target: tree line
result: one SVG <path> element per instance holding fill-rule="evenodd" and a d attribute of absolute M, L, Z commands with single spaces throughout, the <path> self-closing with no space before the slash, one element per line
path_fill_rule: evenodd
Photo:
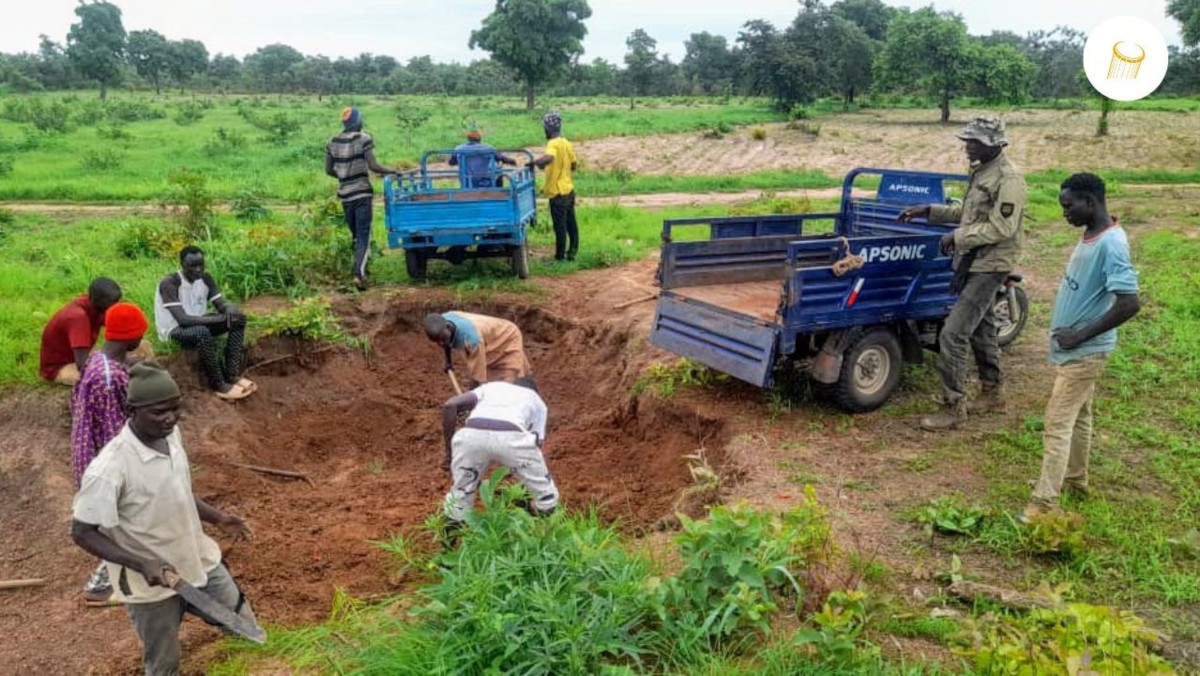
<path fill-rule="evenodd" d="M 0 54 L 0 87 L 12 91 L 64 90 L 99 86 L 102 99 L 114 87 L 272 93 L 369 94 L 524 95 L 531 109 L 539 92 L 570 96 L 615 95 L 635 97 L 675 95 L 741 95 L 769 97 L 781 111 L 832 95 L 850 106 L 862 96 L 918 95 L 936 101 L 945 121 L 953 98 L 968 96 L 1003 105 L 1095 94 L 1080 73 L 1085 33 L 1066 26 L 1020 35 L 1002 30 L 985 36 L 969 35 L 961 15 L 929 8 L 893 8 L 878 0 L 803 0 L 794 21 L 782 28 L 762 19 L 745 22 L 733 40 L 707 32 L 693 33 L 685 43 L 685 54 L 678 63 L 659 51 L 657 40 L 640 28 L 628 35 L 623 64 L 597 58 L 584 63 L 582 43 L 591 11 L 586 0 L 497 0 L 495 8 L 470 35 L 468 44 L 491 55 L 468 64 L 440 63 L 425 55 L 401 62 L 390 56 L 365 53 L 353 58 L 306 55 L 286 44 L 269 44 L 244 57 L 210 53 L 200 40 L 171 40 L 154 30 L 125 31 L 118 6 L 101 0 L 80 3 L 64 44 L 43 35 L 37 53 Z M 1200 0 L 1171 0 L 1167 12 L 1181 22 L 1186 48 L 1172 47 L 1170 68 L 1159 93 L 1186 95 L 1200 92 Z"/>

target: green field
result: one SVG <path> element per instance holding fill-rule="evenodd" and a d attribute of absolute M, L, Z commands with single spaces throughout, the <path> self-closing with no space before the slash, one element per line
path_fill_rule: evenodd
<path fill-rule="evenodd" d="M 181 167 L 208 175 L 214 195 L 226 200 L 253 189 L 272 199 L 296 202 L 331 192 L 331 181 L 323 173 L 324 143 L 340 130 L 339 115 L 343 106 L 356 105 L 363 109 L 365 129 L 376 138 L 376 157 L 387 166 L 412 166 L 425 150 L 450 148 L 462 142 L 466 127 L 474 123 L 484 130 L 488 142 L 503 149 L 545 144 L 540 122 L 542 111 L 555 107 L 563 113 L 567 137 L 577 141 L 617 135 L 649 135 L 697 130 L 722 125 L 729 127 L 781 119 L 765 102 L 753 100 L 723 103 L 702 99 L 667 99 L 646 101 L 633 110 L 621 99 L 545 100 L 539 112 L 529 113 L 513 99 L 426 97 L 330 97 L 321 102 L 309 97 L 113 96 L 106 105 L 89 95 L 65 95 L 6 95 L 0 106 L 0 199 L 33 201 L 154 202 L 163 198 L 168 173 Z M 401 129 L 396 113 L 427 119 L 413 130 Z M 41 129 L 61 123 L 66 127 L 57 131 Z"/>

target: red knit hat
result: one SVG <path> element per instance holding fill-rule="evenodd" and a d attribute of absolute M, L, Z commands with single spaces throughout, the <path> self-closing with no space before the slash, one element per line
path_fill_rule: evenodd
<path fill-rule="evenodd" d="M 120 302 L 111 306 L 105 313 L 105 339 L 109 341 L 132 342 L 141 340 L 148 328 L 148 322 L 142 310 L 135 304 L 127 302 Z"/>

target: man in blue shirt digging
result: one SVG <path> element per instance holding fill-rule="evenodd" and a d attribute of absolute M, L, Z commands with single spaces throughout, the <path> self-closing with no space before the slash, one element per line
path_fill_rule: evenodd
<path fill-rule="evenodd" d="M 1092 402 L 1096 384 L 1117 341 L 1116 328 L 1133 317 L 1140 309 L 1137 272 L 1132 266 L 1126 234 L 1106 209 L 1104 181 L 1092 174 L 1079 172 L 1062 183 L 1059 197 L 1065 219 L 1073 226 L 1086 228 L 1071 257 L 1057 294 L 1051 322 L 1050 359 L 1056 374 L 1051 396 L 1047 404 L 1043 434 L 1044 452 L 1041 474 L 1022 517 L 1023 521 L 1058 508 L 1060 491 L 1086 496 L 1088 492 L 1088 470 L 1092 431 Z"/>

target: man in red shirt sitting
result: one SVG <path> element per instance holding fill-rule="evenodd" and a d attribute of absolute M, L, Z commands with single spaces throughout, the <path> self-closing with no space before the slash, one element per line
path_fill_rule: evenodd
<path fill-rule="evenodd" d="M 43 330 L 41 346 L 39 376 L 45 380 L 71 386 L 78 382 L 91 350 L 97 340 L 105 312 L 113 305 L 121 300 L 122 292 L 118 284 L 110 279 L 101 277 L 94 280 L 89 286 L 87 294 L 74 299 L 55 314 Z"/>

